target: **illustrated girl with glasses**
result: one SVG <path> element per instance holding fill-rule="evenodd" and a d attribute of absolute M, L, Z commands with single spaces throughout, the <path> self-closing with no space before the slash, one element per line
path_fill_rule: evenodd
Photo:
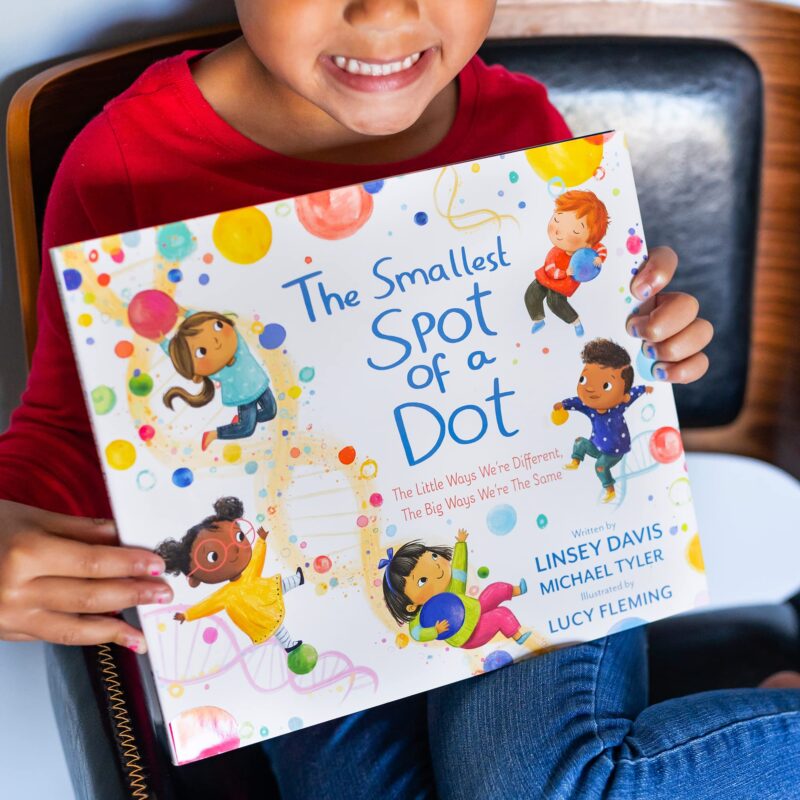
<path fill-rule="evenodd" d="M 236 497 L 223 497 L 214 502 L 215 514 L 189 529 L 181 540 L 169 539 L 156 546 L 155 552 L 164 559 L 167 573 L 186 575 L 190 586 L 195 588 L 202 584 L 226 584 L 199 603 L 173 616 L 178 622 L 193 621 L 225 610 L 233 623 L 257 645 L 274 637 L 288 654 L 300 646 L 303 641 L 293 639 L 284 624 L 285 610 L 283 594 L 305 583 L 301 567 L 289 576 L 274 575 L 262 578 L 261 572 L 265 561 L 267 532 L 261 527 L 256 531 L 251 523 L 243 519 L 243 503 Z"/>

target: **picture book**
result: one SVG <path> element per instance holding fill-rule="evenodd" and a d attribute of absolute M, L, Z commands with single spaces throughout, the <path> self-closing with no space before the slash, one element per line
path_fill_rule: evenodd
<path fill-rule="evenodd" d="M 703 561 L 671 386 L 653 379 L 651 359 L 625 326 L 636 305 L 629 284 L 648 257 L 626 141 L 621 131 L 603 133 L 54 248 L 53 262 L 121 542 L 154 550 L 165 559 L 175 602 L 138 609 L 165 734 L 176 764 L 186 763 L 499 668 L 554 647 L 594 639 L 707 603 Z"/>

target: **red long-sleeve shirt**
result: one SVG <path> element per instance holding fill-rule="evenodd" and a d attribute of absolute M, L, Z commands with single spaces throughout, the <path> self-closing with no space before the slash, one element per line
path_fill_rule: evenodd
<path fill-rule="evenodd" d="M 59 512 L 107 517 L 110 508 L 47 249 L 76 241 L 267 202 L 340 185 L 371 180 L 567 138 L 571 135 L 561 116 L 548 101 L 545 88 L 534 80 L 473 58 L 461 72 L 458 110 L 452 128 L 437 146 L 417 158 L 381 165 L 340 165 L 305 161 L 268 151 L 231 127 L 207 104 L 192 77 L 188 62 L 202 51 L 190 51 L 158 63 L 146 70 L 126 92 L 109 102 L 72 143 L 63 160 L 52 187 L 44 223 L 43 268 L 38 303 L 39 334 L 26 390 L 6 433 L 0 436 L 0 497 Z"/>

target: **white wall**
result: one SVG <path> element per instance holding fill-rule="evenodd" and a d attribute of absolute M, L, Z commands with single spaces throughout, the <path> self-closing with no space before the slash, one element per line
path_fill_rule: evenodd
<path fill-rule="evenodd" d="M 3 120 L 10 100 L 17 88 L 28 78 L 49 66 L 72 56 L 162 34 L 234 20 L 233 0 L 31 0 L 3 0 L 0 39 L 0 108 Z M 5 125 L 1 124 L 0 145 L 3 154 L 0 158 L 0 431 L 5 428 L 8 415 L 17 403 L 24 385 L 25 369 L 7 190 L 5 151 Z"/>

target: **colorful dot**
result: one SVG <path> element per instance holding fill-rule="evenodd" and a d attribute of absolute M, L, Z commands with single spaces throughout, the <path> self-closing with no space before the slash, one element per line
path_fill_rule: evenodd
<path fill-rule="evenodd" d="M 89 305 L 95 304 L 96 296 L 91 292 L 85 292 L 83 298 L 85 303 Z"/>
<path fill-rule="evenodd" d="M 112 469 L 123 471 L 128 469 L 136 462 L 136 451 L 134 446 L 126 440 L 113 440 L 105 449 L 105 453 L 107 462 Z"/>
<path fill-rule="evenodd" d="M 383 496 L 379 493 L 374 493 L 370 495 L 369 501 L 370 505 L 377 508 L 382 506 L 383 502 Z"/>
<path fill-rule="evenodd" d="M 257 462 L 253 461 L 248 461 L 245 466 L 245 472 L 250 475 L 254 474 L 258 471 L 258 466 Z"/>
<path fill-rule="evenodd" d="M 179 269 L 170 269 L 167 275 L 168 280 L 173 283 L 177 283 L 183 280 L 183 272 Z"/>
<path fill-rule="evenodd" d="M 293 399 L 297 399 L 301 396 L 302 392 L 302 388 L 298 386 L 294 385 L 295 386 L 290 387 L 287 391 L 288 396 Z"/>
<path fill-rule="evenodd" d="M 477 173 L 481 170 L 480 164 L 474 162 L 471 166 L 471 170 L 473 173 Z"/>
<path fill-rule="evenodd" d="M 381 191 L 384 185 L 384 180 L 376 180 L 374 181 L 368 181 L 363 184 L 365 190 L 370 194 L 376 194 Z"/>
<path fill-rule="evenodd" d="M 428 217 L 427 213 L 421 211 L 414 214 L 414 221 L 417 225 L 422 226 L 426 225 L 428 221 Z"/>
<path fill-rule="evenodd" d="M 518 207 L 521 209 L 525 209 L 527 204 L 526 203 L 525 201 L 521 201 L 518 203 Z"/>
<path fill-rule="evenodd" d="M 198 282 L 202 285 L 206 285 L 208 284 L 210 279 L 208 274 L 204 273 L 201 273 L 198 278 Z"/>
<path fill-rule="evenodd" d="M 66 269 L 63 274 L 63 278 L 65 287 L 69 292 L 77 289 L 81 286 L 82 278 L 81 273 L 74 269 Z"/>
<path fill-rule="evenodd" d="M 389 537 L 393 537 L 396 535 L 397 531 L 397 527 L 395 524 L 391 524 L 386 527 L 386 535 Z"/>
<path fill-rule="evenodd" d="M 264 349 L 277 349 L 282 345 L 286 338 L 286 329 L 281 325 L 276 323 L 272 323 L 265 326 L 259 337 L 259 342 Z"/>
<path fill-rule="evenodd" d="M 368 517 L 365 515 L 361 515 L 357 518 L 356 523 L 359 528 L 364 528 L 368 525 L 369 521 Z"/>
<path fill-rule="evenodd" d="M 321 574 L 328 572 L 331 569 L 332 563 L 331 559 L 325 555 L 320 555 L 314 559 L 313 565 L 315 571 Z"/>
<path fill-rule="evenodd" d="M 207 626 L 203 631 L 202 638 L 205 643 L 211 645 L 217 640 L 218 636 L 218 629 L 213 626 Z"/>
<path fill-rule="evenodd" d="M 350 446 L 346 446 L 339 451 L 338 456 L 340 462 L 345 465 L 348 465 L 353 463 L 356 457 L 356 451 L 354 447 Z"/>
<path fill-rule="evenodd" d="M 483 566 L 478 568 L 477 573 L 479 578 L 484 579 L 488 577 L 490 573 L 490 571 L 487 567 Z"/>
<path fill-rule="evenodd" d="M 138 430 L 138 434 L 141 440 L 146 442 L 152 440 L 155 435 L 155 430 L 152 426 L 148 425 L 142 425 Z"/>
<path fill-rule="evenodd" d="M 193 483 L 194 479 L 193 473 L 191 469 L 184 467 L 175 470 L 172 475 L 172 483 L 179 488 L 185 488 L 189 486 Z"/>
<path fill-rule="evenodd" d="M 152 391 L 154 384 L 152 377 L 148 374 L 144 373 L 137 374 L 137 370 L 129 381 L 128 386 L 131 393 L 137 396 L 142 397 L 148 396 Z"/>
<path fill-rule="evenodd" d="M 517 514 L 515 509 L 511 506 L 507 504 L 500 504 L 491 509 L 486 516 L 487 526 L 492 533 L 499 536 L 507 535 L 515 527 L 517 519 Z"/>
<path fill-rule="evenodd" d="M 301 718 L 297 717 L 291 717 L 288 722 L 288 726 L 290 731 L 295 731 L 301 729 L 303 726 L 303 722 Z"/>
<path fill-rule="evenodd" d="M 304 367 L 299 371 L 298 378 L 300 381 L 305 383 L 309 382 L 313 380 L 315 376 L 315 369 L 312 367 Z"/>
<path fill-rule="evenodd" d="M 222 456 L 227 463 L 236 463 L 241 458 L 242 450 L 241 446 L 234 443 L 224 445 Z"/>
<path fill-rule="evenodd" d="M 544 529 L 548 523 L 548 517 L 544 514 L 538 514 L 536 521 L 537 525 L 540 529 Z"/>
<path fill-rule="evenodd" d="M 93 319 L 91 315 L 87 313 L 83 313 L 78 316 L 77 321 L 80 326 L 87 327 L 91 325 L 93 321 Z"/>
<path fill-rule="evenodd" d="M 509 179 L 512 184 L 518 182 L 519 178 L 518 172 L 512 171 L 509 174 Z"/>
<path fill-rule="evenodd" d="M 104 287 L 108 286 L 111 279 L 109 274 L 105 273 L 100 273 L 97 277 L 97 282 L 99 286 Z"/>
<path fill-rule="evenodd" d="M 134 353 L 134 347 L 131 341 L 125 340 L 121 340 L 115 345 L 114 352 L 119 358 L 128 358 Z"/>

